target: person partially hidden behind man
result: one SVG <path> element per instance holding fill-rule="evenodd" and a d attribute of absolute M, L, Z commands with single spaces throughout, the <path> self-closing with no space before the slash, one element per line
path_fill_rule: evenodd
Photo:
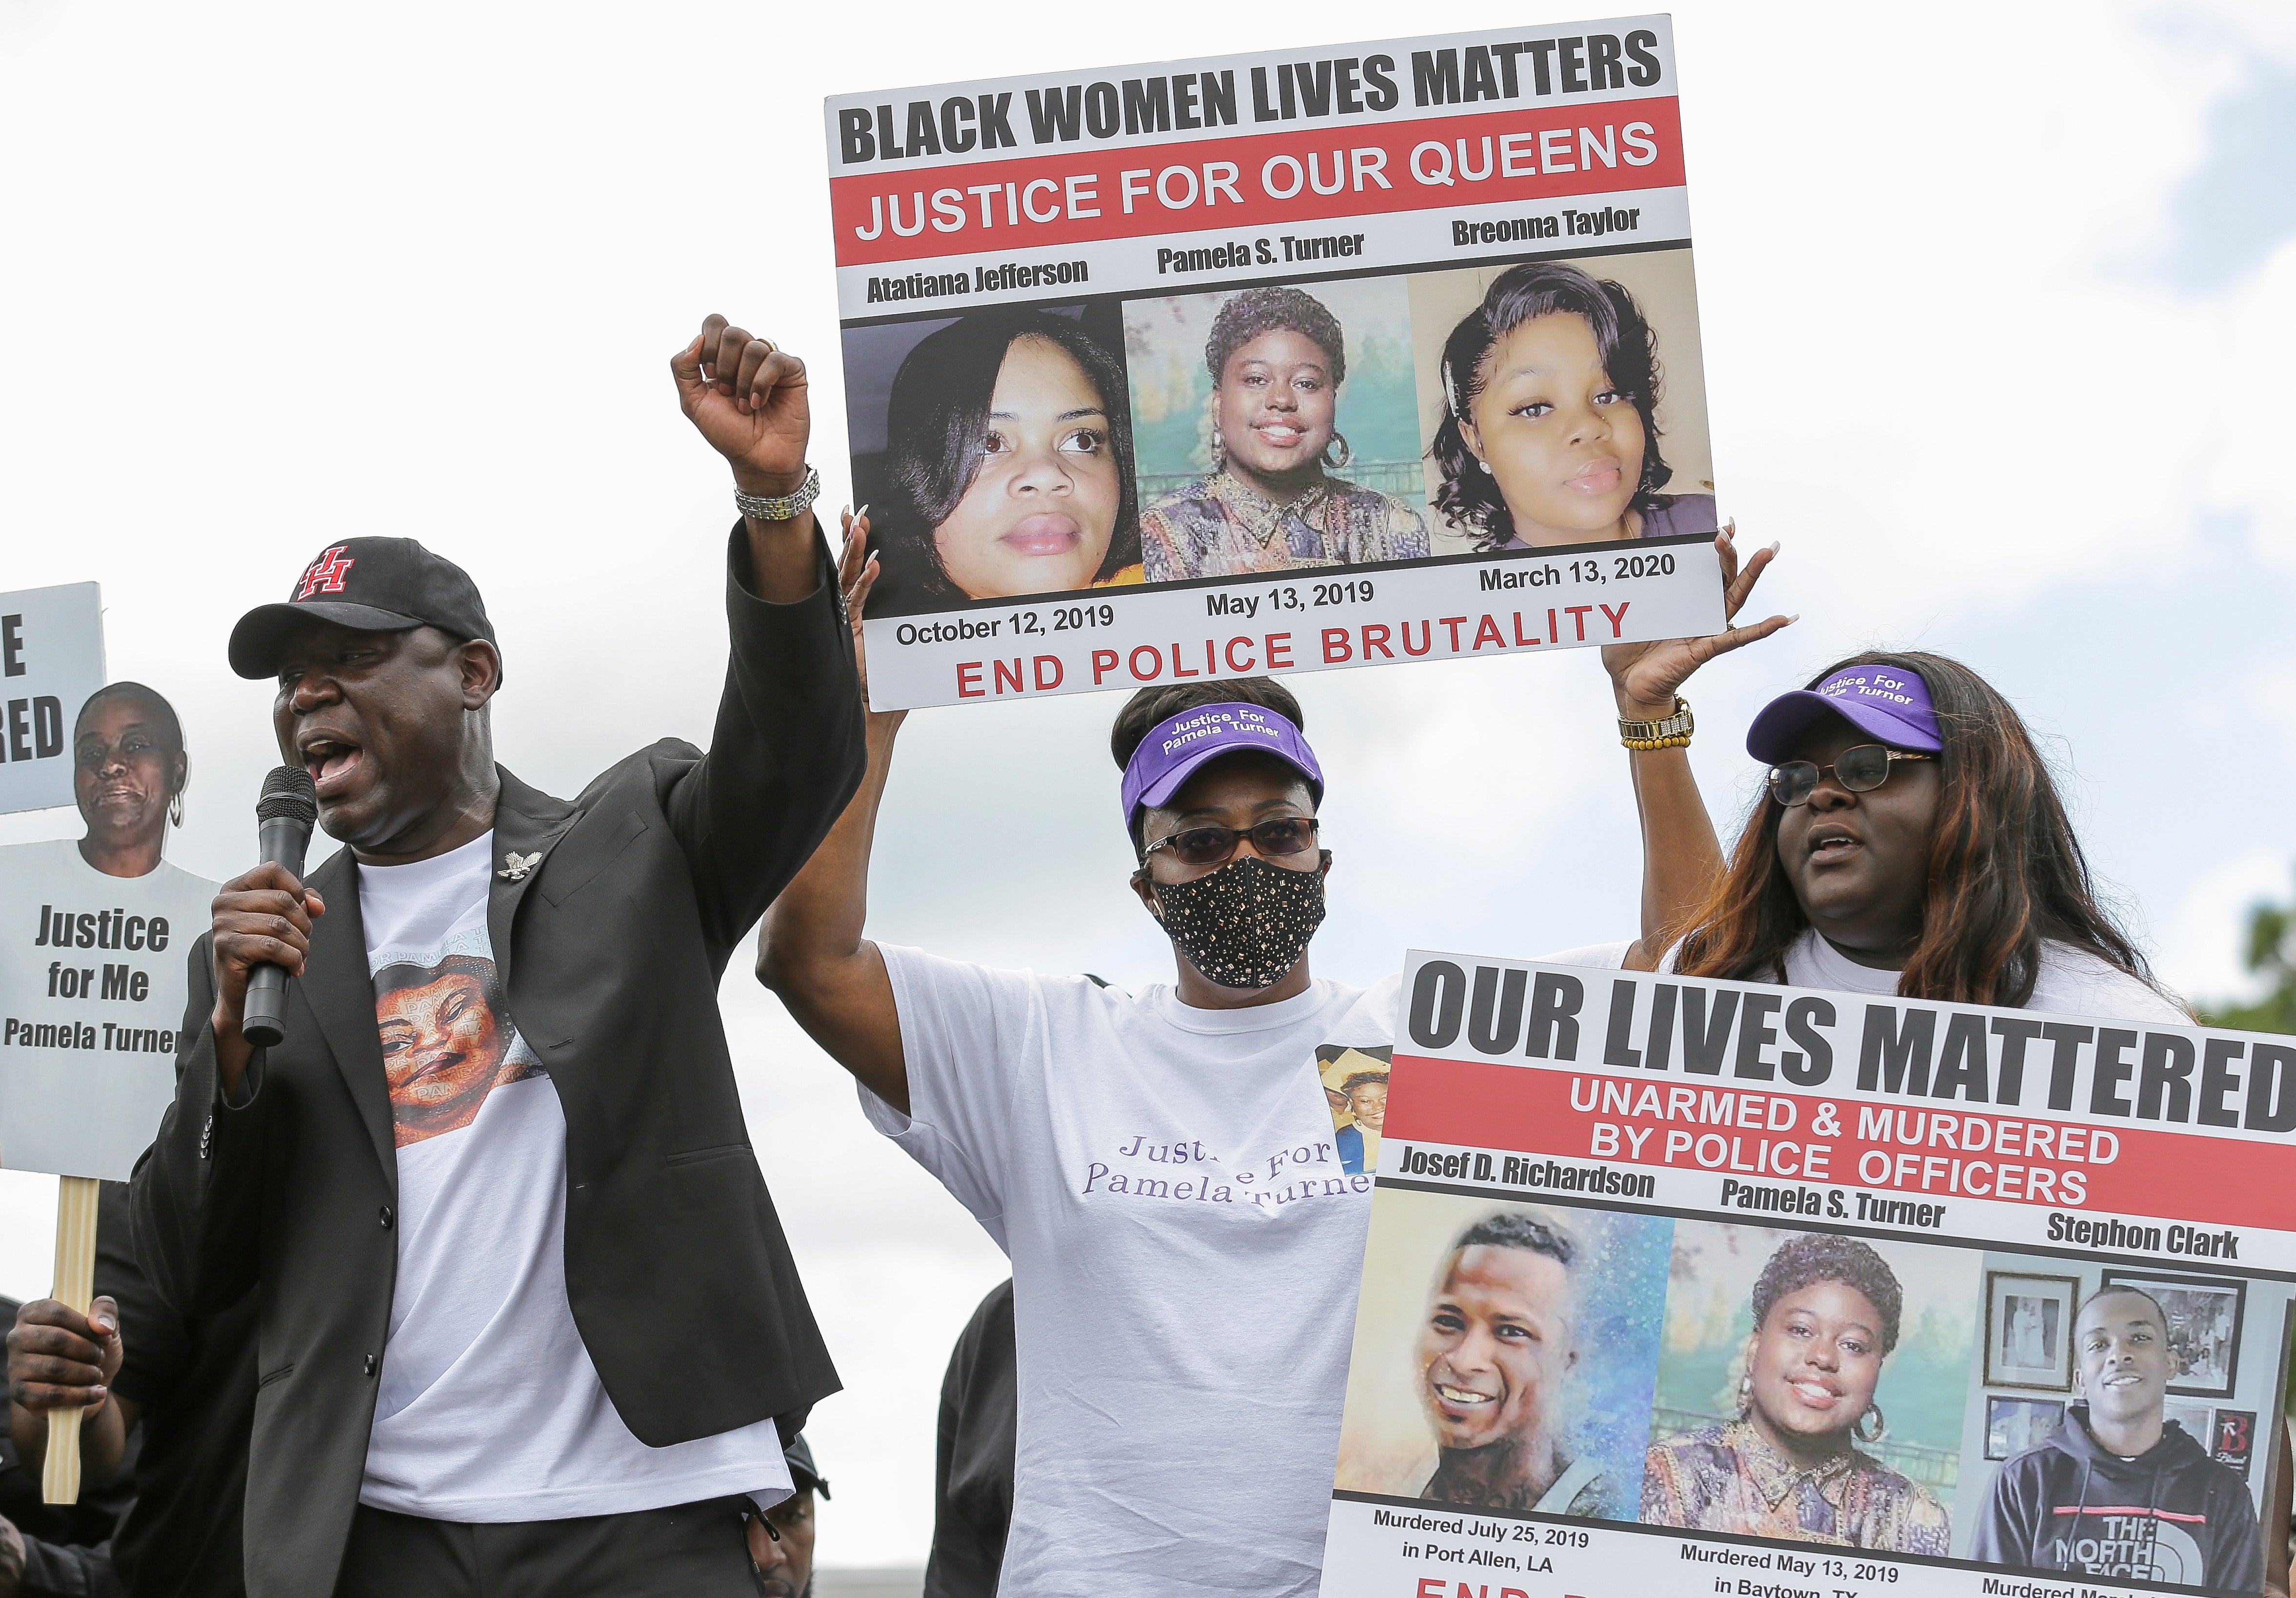
<path fill-rule="evenodd" d="M 2259 1591 L 2266 1573 L 2263 1537 L 2247 1486 L 2234 1470 L 2211 1459 L 2202 1444 L 2165 1416 L 2166 1388 L 2174 1372 L 2165 1311 L 2151 1296 L 2132 1286 L 2106 1286 L 2083 1302 L 2075 1320 L 2075 1352 L 2085 1403 L 2070 1404 L 2062 1428 L 2049 1441 L 2009 1458 L 1998 1471 L 1972 1557 L 2003 1566 L 2248 1592 Z"/>
<path fill-rule="evenodd" d="M 570 802 L 537 791 L 494 762 L 490 717 L 504 661 L 476 585 L 461 569 L 410 538 L 348 537 L 322 549 L 278 602 L 252 609 L 232 631 L 232 668 L 271 682 L 280 754 L 311 774 L 323 828 L 346 846 L 302 881 L 272 864 L 225 885 L 194 964 L 193 1012 L 207 1020 L 180 1057 L 178 1094 L 132 1190 L 139 1258 L 177 1314 L 211 1315 L 252 1291 L 259 1306 L 259 1374 L 244 1515 L 247 1590 L 255 1597 L 753 1598 L 743 1516 L 791 1493 L 783 1442 L 837 1382 L 749 1143 L 716 996 L 728 956 L 845 807 L 864 770 L 860 689 L 839 587 L 812 515 L 806 377 L 796 359 L 714 316 L 669 364 L 684 414 L 732 468 L 739 514 L 717 576 L 731 650 L 709 751 L 668 738 L 620 760 Z M 670 649 L 705 619 L 696 609 L 624 621 L 632 659 L 665 695 L 682 684 Z M 283 1043 L 261 1051 L 241 1030 L 250 971 L 268 963 L 291 974 Z M 541 537 L 519 546 L 520 568 L 572 558 Z"/>
<path fill-rule="evenodd" d="M 808 1438 L 799 1435 L 783 1450 L 793 1487 L 792 1495 L 770 1507 L 746 1516 L 747 1544 L 759 1598 L 811 1598 L 815 1552 L 816 1500 L 829 1499 L 828 1486 L 815 1462 Z"/>

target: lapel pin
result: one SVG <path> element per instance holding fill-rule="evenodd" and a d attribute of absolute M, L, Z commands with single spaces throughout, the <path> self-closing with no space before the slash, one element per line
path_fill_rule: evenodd
<path fill-rule="evenodd" d="M 512 881 L 522 881 L 528 874 L 542 859 L 542 851 L 538 850 L 530 855 L 521 856 L 513 850 L 505 851 L 505 867 L 499 874 L 505 880 Z"/>

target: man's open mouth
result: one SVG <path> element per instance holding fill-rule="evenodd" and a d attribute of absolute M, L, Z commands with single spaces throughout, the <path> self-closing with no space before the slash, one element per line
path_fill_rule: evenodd
<path fill-rule="evenodd" d="M 1472 1392 L 1440 1382 L 1432 1383 L 1436 1394 L 1447 1404 L 1457 1406 L 1474 1406 L 1496 1403 L 1497 1396 Z"/>
<path fill-rule="evenodd" d="M 363 763 L 364 752 L 360 747 L 340 740 L 323 736 L 306 740 L 299 748 L 302 763 L 310 774 L 320 799 L 324 799 L 340 792 Z"/>

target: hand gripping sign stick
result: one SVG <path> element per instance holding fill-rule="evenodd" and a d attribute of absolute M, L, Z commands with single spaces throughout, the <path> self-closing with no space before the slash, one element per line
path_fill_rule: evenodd
<path fill-rule="evenodd" d="M 53 1297 L 84 1315 L 92 1301 L 99 1183 L 95 1178 L 64 1176 L 60 1179 Z M 81 1464 L 80 1436 L 83 1411 L 78 1408 L 59 1408 L 49 1411 L 43 1480 L 44 1502 L 50 1504 L 77 1503 L 80 1484 Z"/>

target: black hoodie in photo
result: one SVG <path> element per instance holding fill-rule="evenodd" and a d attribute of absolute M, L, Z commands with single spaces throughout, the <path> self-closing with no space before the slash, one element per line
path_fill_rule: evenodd
<path fill-rule="evenodd" d="M 2234 1471 L 2217 1462 L 2174 1421 L 2167 1422 L 2161 1439 L 2145 1454 L 2127 1461 L 2099 1446 L 2088 1430 L 2087 1405 L 2069 1405 L 2064 1423 L 2048 1442 L 2012 1457 L 2001 1465 L 1971 1554 L 1974 1559 L 2007 1567 L 2118 1577 L 2248 1593 L 2260 1591 L 2266 1565 L 2259 1521 L 2247 1486 Z"/>

